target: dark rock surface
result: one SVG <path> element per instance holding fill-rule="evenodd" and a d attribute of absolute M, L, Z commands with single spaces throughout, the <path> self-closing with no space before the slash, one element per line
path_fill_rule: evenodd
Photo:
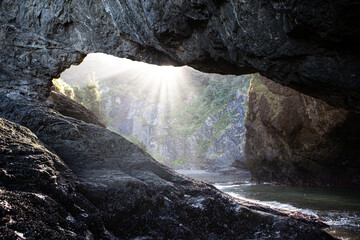
<path fill-rule="evenodd" d="M 53 87 L 47 100 L 50 104 L 50 108 L 51 108 L 57 111 L 61 114 L 65 116 L 71 117 L 85 122 L 94 124 L 100 126 L 105 127 L 105 125 L 100 121 L 96 115 L 82 105 L 73 100 L 60 92 Z"/>
<path fill-rule="evenodd" d="M 249 104 L 245 126 L 246 130 L 246 142 L 245 146 L 246 162 L 254 178 L 261 181 L 271 181 L 299 185 L 329 185 L 360 184 L 360 114 L 333 107 L 324 102 L 283 86 L 263 77 L 253 79 L 249 92 Z"/>
<path fill-rule="evenodd" d="M 1 120 L 1 193 L 2 221 L 0 226 L 2 238 L 10 239 L 24 233 L 30 239 L 48 238 L 61 239 L 65 236 L 71 239 L 75 239 L 93 235 L 95 239 L 106 239 L 110 237 L 148 239 L 243 239 L 247 238 L 332 239 L 329 235 L 319 230 L 320 224 L 294 218 L 267 208 L 237 202 L 206 184 L 194 182 L 179 175 L 157 162 L 135 145 L 107 129 L 63 116 L 36 103 L 26 103 L 0 96 L 0 116 L 27 126 L 32 132 L 25 128 L 5 120 Z M 44 146 L 56 153 L 59 157 L 47 150 Z M 46 145 L 41 144 L 34 134 Z"/>
<path fill-rule="evenodd" d="M 152 63 L 165 64 L 188 65 L 200 70 L 210 72 L 240 74 L 257 72 L 271 79 L 323 100 L 335 106 L 360 110 L 360 50 L 358 42 L 360 35 L 360 3 L 355 0 L 336 0 L 332 1 L 314 0 L 295 1 L 283 0 L 275 1 L 185 0 L 133 1 L 99 0 L 91 1 L 5 0 L 0 3 L 1 12 L 0 19 L 0 71 L 1 93 L 16 99 L 19 94 L 43 100 L 49 93 L 52 78 L 57 77 L 66 68 L 81 61 L 88 52 L 100 52 Z"/>
<path fill-rule="evenodd" d="M 108 239 L 98 211 L 78 190 L 79 183 L 71 170 L 54 154 L 47 149 L 29 129 L 13 123 L 4 119 L 0 119 L 0 215 L 1 219 L 0 226 L 0 239 L 89 239 L 94 238 Z"/>

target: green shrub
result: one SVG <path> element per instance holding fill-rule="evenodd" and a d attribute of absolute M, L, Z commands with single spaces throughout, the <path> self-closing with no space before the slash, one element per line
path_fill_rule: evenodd
<path fill-rule="evenodd" d="M 52 81 L 54 85 L 60 92 L 69 97 L 72 99 L 74 99 L 74 91 L 71 86 L 61 79 L 59 78 L 55 79 L 52 80 L 54 81 Z"/>

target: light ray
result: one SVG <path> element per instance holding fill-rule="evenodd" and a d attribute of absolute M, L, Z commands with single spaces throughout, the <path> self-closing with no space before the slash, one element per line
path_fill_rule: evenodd
<path fill-rule="evenodd" d="M 149 103 L 158 105 L 158 118 L 162 118 L 166 111 L 168 114 L 179 110 L 179 106 L 184 105 L 183 100 L 184 102 L 183 96 L 189 91 L 194 88 L 189 77 L 185 75 L 182 67 L 166 66 L 158 66 L 116 57 L 100 53 L 92 53 L 87 56 L 81 65 L 89 65 L 85 70 L 80 70 L 80 66 L 72 66 L 69 70 L 64 73 L 68 72 L 73 75 L 82 74 L 87 70 L 87 74 L 100 68 L 102 70 L 95 73 L 96 77 L 101 81 L 105 81 L 107 86 L 111 85 L 115 87 L 121 85 L 125 85 L 130 87 L 137 96 Z M 84 81 L 80 83 L 86 85 Z M 166 122 L 162 119 L 160 120 Z"/>

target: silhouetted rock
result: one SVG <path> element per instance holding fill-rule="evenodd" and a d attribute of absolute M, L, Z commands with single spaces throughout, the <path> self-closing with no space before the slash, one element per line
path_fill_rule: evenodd
<path fill-rule="evenodd" d="M 158 163 L 140 149 L 120 136 L 101 127 L 60 115 L 30 99 L 45 100 L 50 93 L 51 81 L 70 65 L 80 63 L 88 52 L 101 52 L 142 61 L 161 64 L 189 65 L 203 71 L 238 74 L 258 72 L 274 80 L 343 108 L 360 110 L 359 10 L 360 6 L 356 1 L 329 1 L 315 0 L 293 1 L 168 0 L 120 1 L 113 0 L 75 1 L 62 1 L 2 0 L 0 4 L 0 116 L 29 128 L 50 150 L 55 152 L 74 172 L 79 183 L 77 188 L 70 190 L 73 177 L 63 184 L 54 184 L 57 175 L 67 171 L 66 167 L 59 170 L 46 158 L 40 161 L 42 154 L 35 154 L 34 166 L 24 164 L 34 158 L 16 154 L 17 148 L 2 147 L 1 160 L 6 175 L 1 187 L 12 189 L 2 195 L 18 212 L 1 211 L 9 225 L 0 225 L 5 238 L 15 238 L 17 233 L 23 233 L 32 224 L 37 231 L 28 238 L 37 239 L 44 234 L 43 238 L 72 237 L 71 230 L 80 237 L 86 237 L 87 229 L 99 240 L 107 237 L 103 225 L 118 237 L 127 238 L 142 236 L 150 238 L 217 239 L 272 238 L 325 239 L 330 237 L 310 225 L 273 212 L 253 211 L 232 201 L 207 185 L 196 183 L 182 177 Z M 5 138 L 13 131 L 15 139 L 23 130 L 15 129 L 4 132 L 0 144 L 12 147 L 14 139 Z M 32 196 L 26 199 L 26 191 L 47 194 L 53 201 Z M 81 226 L 69 226 L 72 220 L 63 220 L 69 211 Z M 19 224 L 12 231 L 10 216 L 13 212 Z M 10 181 L 6 173 L 8 168 L 14 171 L 15 181 Z M 57 206 L 65 208 L 56 212 L 45 213 Z M 26 189 L 30 180 L 35 178 L 34 185 Z M 10 160 L 20 164 L 18 169 Z M 40 169 L 49 165 L 50 170 Z M 43 228 L 45 222 L 52 225 Z M 30 147 L 26 141 L 22 146 Z M 49 183 L 43 188 L 42 182 Z M 18 100 L 12 101 L 4 96 Z"/>
<path fill-rule="evenodd" d="M 246 126 L 246 140 L 245 149 L 247 165 L 255 179 L 262 181 L 271 181 L 299 185 L 336 185 L 360 183 L 360 114 L 333 107 L 320 100 L 307 96 L 289 88 L 283 86 L 263 77 L 253 79 L 249 92 L 249 103 L 245 126 Z"/>
<path fill-rule="evenodd" d="M 2 196 L 9 204 L 2 204 L 6 222 L 12 215 L 25 223 L 18 227 L 10 224 L 1 226 L 1 236 L 9 239 L 16 234 L 29 232 L 28 239 L 37 239 L 41 236 L 56 239 L 61 233 L 68 234 L 69 239 L 93 234 L 96 239 L 105 239 L 113 235 L 122 239 L 129 239 L 137 237 L 145 239 L 234 239 L 257 238 L 318 239 L 333 239 L 318 228 L 325 225 L 303 219 L 299 220 L 268 208 L 235 200 L 208 185 L 190 180 L 177 174 L 168 168 L 158 163 L 138 147 L 113 132 L 101 127 L 63 116 L 36 103 L 25 103 L 0 96 L 0 115 L 30 128 L 48 148 L 53 150 L 61 159 L 48 151 L 29 130 L 5 120 L 1 120 L 1 158 L 2 176 L 1 180 Z M 30 229 L 31 224 L 36 234 L 32 235 Z M 67 167 L 74 171 L 75 176 Z M 22 215 L 27 220 L 21 220 Z"/>
<path fill-rule="evenodd" d="M 1 43 L 0 54 L 0 69 L 1 92 L 13 98 L 20 94 L 44 100 L 50 92 L 51 80 L 72 64 L 80 63 L 87 53 L 101 52 L 113 55 L 152 63 L 163 64 L 188 65 L 202 71 L 229 74 L 242 74 L 258 72 L 262 75 L 303 92 L 324 100 L 336 106 L 360 110 L 360 54 L 358 40 L 360 36 L 360 4 L 356 1 L 335 0 L 331 1 L 315 0 L 291 1 L 287 0 L 273 1 L 183 0 L 135 1 L 97 0 L 89 2 L 77 1 L 57 1 L 5 0 L 1 2 L 0 29 Z"/>
<path fill-rule="evenodd" d="M 95 114 L 90 111 L 80 104 L 53 88 L 50 93 L 49 97 L 47 99 L 48 102 L 51 103 L 50 107 L 65 116 L 68 116 L 85 122 L 94 124 L 100 126 L 105 127 L 105 126 L 98 118 Z"/>

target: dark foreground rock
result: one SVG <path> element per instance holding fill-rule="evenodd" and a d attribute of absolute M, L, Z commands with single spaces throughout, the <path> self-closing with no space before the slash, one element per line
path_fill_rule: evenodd
<path fill-rule="evenodd" d="M 360 50 L 358 42 L 360 35 L 360 3 L 355 0 L 309 0 L 295 1 L 291 0 L 247 1 L 215 0 L 147 0 L 139 1 L 125 0 L 121 1 L 113 0 L 73 1 L 61 0 L 55 1 L 43 0 L 39 1 L 27 0 L 2 0 L 0 4 L 0 81 L 2 93 L 14 97 L 19 93 L 38 99 L 45 99 L 49 93 L 51 80 L 72 64 L 77 64 L 90 52 L 101 52 L 122 57 L 160 64 L 188 65 L 202 71 L 229 74 L 242 74 L 258 72 L 264 76 L 340 107 L 360 110 Z"/>
<path fill-rule="evenodd" d="M 283 86 L 263 77 L 253 79 L 249 92 L 249 103 L 246 121 L 246 140 L 245 149 L 247 165 L 251 171 L 253 177 L 260 181 L 270 181 L 298 185 L 331 185 L 360 184 L 360 114 L 333 107 L 320 100 L 307 96 L 289 88 Z"/>
<path fill-rule="evenodd" d="M 286 239 L 332 239 L 329 235 L 319 230 L 320 225 L 312 221 L 300 220 L 272 210 L 240 203 L 205 184 L 196 182 L 179 175 L 157 162 L 135 145 L 127 141 L 120 136 L 101 127 L 63 116 L 38 104 L 15 101 L 0 95 L 0 116 L 28 127 L 28 129 L 6 120 L 1 120 L 0 162 L 1 166 L 1 217 L 0 234 L 3 239 L 12 239 L 21 236 L 31 239 L 109 239 L 117 237 L 121 239 L 131 239 L 137 237 L 144 239 L 244 239 L 248 238 L 265 239 L 281 238 Z"/>
<path fill-rule="evenodd" d="M 0 119 L 0 164 L 1 168 L 0 177 L 0 212 L 1 216 L 0 231 L 1 239 L 89 239 L 93 238 L 106 239 L 105 230 L 98 210 L 78 191 L 79 183 L 71 170 L 53 153 L 48 150 L 29 129 L 13 123 L 4 119 Z"/>

